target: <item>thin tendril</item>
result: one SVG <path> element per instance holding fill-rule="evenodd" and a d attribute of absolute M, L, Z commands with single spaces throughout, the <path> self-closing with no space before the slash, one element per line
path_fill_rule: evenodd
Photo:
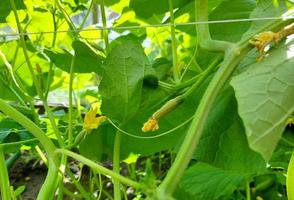
<path fill-rule="evenodd" d="M 174 131 L 182 127 L 187 124 L 192 120 L 194 116 L 191 117 L 187 119 L 187 120 L 183 122 L 179 125 L 169 130 L 158 135 L 150 136 L 139 136 L 132 133 L 126 132 L 128 131 L 123 130 L 116 125 L 112 120 L 108 118 L 109 123 L 119 131 L 124 134 L 131 137 L 135 138 L 144 139 L 149 139 L 158 138 L 166 135 L 173 132 Z"/>

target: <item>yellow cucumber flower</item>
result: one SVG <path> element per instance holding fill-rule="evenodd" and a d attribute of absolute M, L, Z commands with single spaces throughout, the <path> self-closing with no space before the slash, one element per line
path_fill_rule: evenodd
<path fill-rule="evenodd" d="M 155 131 L 159 129 L 159 127 L 157 119 L 156 119 L 152 117 L 146 122 L 145 122 L 142 128 L 142 131 L 145 132 L 151 131 Z"/>
<path fill-rule="evenodd" d="M 98 127 L 101 123 L 107 119 L 105 116 L 102 116 L 96 117 L 97 112 L 98 108 L 96 107 L 95 109 L 91 108 L 86 114 L 84 120 L 84 129 L 88 132 L 92 130 L 93 129 L 99 128 Z"/>

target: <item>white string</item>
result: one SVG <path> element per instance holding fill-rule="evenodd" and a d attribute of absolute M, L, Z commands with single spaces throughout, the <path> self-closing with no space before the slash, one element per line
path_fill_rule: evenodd
<path fill-rule="evenodd" d="M 184 23 L 180 23 L 170 24 L 171 23 L 165 24 L 156 24 L 146 25 L 128 26 L 114 27 L 116 26 L 106 27 L 98 26 L 95 28 L 84 29 L 76 30 L 68 30 L 50 31 L 36 32 L 16 33 L 8 33 L 0 34 L 0 37 L 14 36 L 27 35 L 48 34 L 58 33 L 79 32 L 85 32 L 101 30 L 123 30 L 136 29 L 140 29 L 156 27 L 165 27 L 176 26 L 174 27 L 181 26 L 195 25 L 202 24 L 218 24 L 229 23 L 246 22 L 259 21 L 276 20 L 280 20 L 278 19 L 285 20 L 294 19 L 294 15 L 290 15 L 292 16 L 286 16 L 274 17 L 254 18 L 235 19 L 223 20 L 202 21 L 188 22 Z"/>
<path fill-rule="evenodd" d="M 150 136 L 139 136 L 125 131 L 118 127 L 112 120 L 108 118 L 108 120 L 117 130 L 126 135 L 134 138 L 145 139 L 152 139 L 164 136 L 182 127 L 188 123 L 192 120 L 194 116 L 192 116 L 182 123 L 174 128 L 171 129 L 158 135 Z"/>

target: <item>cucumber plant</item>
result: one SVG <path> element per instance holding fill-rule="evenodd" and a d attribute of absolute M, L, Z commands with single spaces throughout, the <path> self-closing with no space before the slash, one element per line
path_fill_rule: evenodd
<path fill-rule="evenodd" d="M 293 99 L 294 93 L 293 2 L 281 0 L 171 0 L 165 1 L 115 0 L 111 1 L 101 0 L 45 0 L 1 0 L 0 5 L 0 185 L 2 200 L 16 199 L 24 191 L 23 187 L 16 189 L 9 181 L 9 161 L 20 155 L 20 151 L 26 147 L 31 154 L 37 154 L 48 168 L 47 175 L 36 198 L 40 200 L 47 199 L 144 199 L 157 200 L 180 199 L 218 200 L 229 199 L 285 199 L 294 200 L 294 163 L 293 159 L 294 137 L 293 125 L 294 107 Z M 70 162 L 75 159 L 81 166 L 89 166 L 89 184 L 81 183 L 71 171 Z M 111 189 L 103 187 L 109 179 L 113 185 Z M 68 188 L 64 181 L 69 180 L 76 188 Z M 104 166 L 110 160 L 112 168 Z M 132 189 L 132 198 L 126 194 Z"/>

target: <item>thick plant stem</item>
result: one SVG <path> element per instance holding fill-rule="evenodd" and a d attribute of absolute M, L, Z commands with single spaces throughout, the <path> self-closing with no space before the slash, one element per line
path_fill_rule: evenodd
<path fill-rule="evenodd" d="M 171 168 L 159 188 L 161 193 L 172 194 L 175 188 L 183 174 L 185 169 L 188 165 L 196 147 L 201 137 L 206 120 L 218 94 L 222 88 L 224 84 L 230 76 L 239 60 L 236 56 L 236 50 L 232 50 L 225 58 L 221 68 L 218 71 L 210 83 L 197 109 L 190 127 L 189 128 L 187 134 L 181 147 Z"/>
<path fill-rule="evenodd" d="M 215 41 L 205 38 L 200 39 L 207 41 L 200 41 L 199 37 L 199 43 L 202 43 L 204 48 L 210 51 L 225 51 L 225 56 L 220 68 L 219 69 L 208 86 L 204 94 L 196 111 L 192 122 L 189 128 L 186 136 L 183 142 L 172 166 L 158 189 L 158 195 L 159 199 L 164 199 L 164 196 L 171 195 L 174 191 L 191 159 L 203 132 L 204 126 L 217 96 L 242 58 L 248 53 L 251 48 L 248 44 L 248 40 L 244 39 L 238 43 L 238 45 L 226 42 L 222 44 L 225 46 L 221 47 L 222 41 Z M 207 13 L 203 12 L 207 10 L 207 0 L 196 1 L 198 18 L 202 19 L 207 19 Z M 252 37 L 261 31 L 268 30 L 267 27 L 275 28 L 280 26 L 282 22 L 274 21 L 272 23 L 262 28 L 251 34 Z M 198 27 L 198 36 L 202 37 L 206 34 L 209 34 L 208 26 Z"/>
<path fill-rule="evenodd" d="M 287 192 L 288 200 L 294 200 L 294 152 L 293 150 L 292 156 L 289 163 L 288 167 L 287 178 L 287 184 L 286 182 L 287 188 Z"/>
<path fill-rule="evenodd" d="M 53 153 L 55 149 L 55 147 L 53 143 L 39 127 L 29 119 L 21 113 L 0 99 L 0 110 L 5 114 L 20 124 L 36 137 L 42 145 L 46 152 L 48 156 L 48 173 L 40 191 L 37 199 L 40 200 L 46 199 L 50 199 L 53 197 L 55 190 L 56 185 L 55 184 L 55 180 L 57 177 L 58 171 L 55 164 L 59 165 L 57 160 L 53 160 Z"/>
<path fill-rule="evenodd" d="M 63 154 L 73 158 L 82 163 L 88 166 L 94 171 L 97 173 L 100 173 L 109 176 L 114 179 L 117 180 L 121 181 L 120 182 L 130 186 L 136 189 L 138 189 L 142 188 L 141 184 L 132 180 L 129 179 L 102 166 L 97 164 L 94 162 L 80 155 L 68 150 L 62 149 L 57 149 L 54 154 L 55 154 L 55 157 L 59 155 L 57 154 Z"/>
<path fill-rule="evenodd" d="M 114 145 L 113 160 L 113 169 L 114 173 L 120 174 L 120 153 L 121 139 L 121 135 L 120 131 L 117 131 L 115 137 Z M 117 200 L 121 200 L 120 182 L 118 179 L 115 179 L 114 182 L 114 199 Z"/>
<path fill-rule="evenodd" d="M 9 200 L 11 199 L 10 186 L 9 178 L 8 173 L 5 162 L 4 152 L 3 147 L 0 147 L 0 182 L 1 194 L 1 198 L 4 200 Z"/>
<path fill-rule="evenodd" d="M 166 195 L 170 195 L 173 193 L 192 157 L 195 149 L 198 144 L 202 134 L 206 120 L 218 94 L 240 60 L 241 54 L 240 50 L 235 47 L 230 43 L 224 43 L 221 41 L 212 41 L 210 37 L 208 26 L 201 24 L 201 26 L 197 28 L 200 46 L 202 45 L 206 49 L 212 51 L 225 51 L 225 57 L 223 62 L 220 68 L 217 72 L 208 86 L 196 111 L 192 122 L 189 128 L 186 136 L 171 168 L 163 181 L 160 185 L 158 189 L 160 199 Z M 198 20 L 207 20 L 207 0 L 202 1 L 196 1 L 197 15 Z M 208 38 L 203 37 L 207 34 Z"/>
<path fill-rule="evenodd" d="M 173 65 L 173 73 L 174 79 L 177 83 L 180 79 L 180 73 L 178 68 L 177 53 L 177 46 L 175 30 L 174 14 L 173 11 L 173 4 L 172 0 L 168 0 L 169 2 L 169 9 L 170 15 L 171 29 L 172 47 Z"/>
<path fill-rule="evenodd" d="M 108 36 L 107 23 L 105 11 L 104 0 L 101 0 L 100 3 L 101 16 L 102 20 L 103 30 L 103 34 L 105 45 L 106 53 L 107 55 L 110 51 L 109 39 Z"/>
<path fill-rule="evenodd" d="M 205 23 L 197 25 L 197 33 L 199 45 L 200 47 L 209 51 L 223 51 L 223 52 L 230 48 L 233 44 L 229 42 L 214 40 L 211 39 L 211 36 L 209 30 L 209 24 Z M 195 0 L 195 6 L 196 14 L 195 12 L 196 20 L 196 21 L 200 22 L 204 22 L 208 21 L 208 8 L 207 3 L 208 5 L 208 0 Z"/>

